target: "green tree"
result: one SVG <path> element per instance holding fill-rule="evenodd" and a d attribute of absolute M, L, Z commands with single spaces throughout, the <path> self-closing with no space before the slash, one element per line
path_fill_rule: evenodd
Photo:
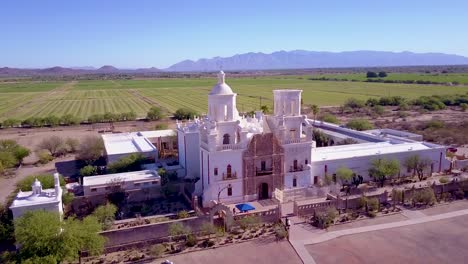
<path fill-rule="evenodd" d="M 80 119 L 79 118 L 74 116 L 70 114 L 69 114 L 62 116 L 60 119 L 60 123 L 64 125 L 76 125 L 80 123 Z"/>
<path fill-rule="evenodd" d="M 0 152 L 0 163 L 4 169 L 11 168 L 15 166 L 18 162 L 18 161 L 12 152 Z"/>
<path fill-rule="evenodd" d="M 104 143 L 101 137 L 92 136 L 88 136 L 82 140 L 79 149 L 77 153 L 77 159 L 83 161 L 88 164 L 91 164 L 98 160 L 104 153 Z"/>
<path fill-rule="evenodd" d="M 92 176 L 97 175 L 97 168 L 96 166 L 88 165 L 80 169 L 79 174 L 84 177 L 88 176 Z"/>
<path fill-rule="evenodd" d="M 311 108 L 314 118 L 314 124 L 316 119 L 317 119 L 317 115 L 319 114 L 320 110 L 319 106 L 314 104 L 314 105 L 311 106 Z"/>
<path fill-rule="evenodd" d="M 385 180 L 386 180 L 393 177 L 394 176 L 398 173 L 400 169 L 400 165 L 398 160 L 394 159 L 389 160 L 385 159 L 375 159 L 371 160 L 371 168 L 369 169 L 369 173 L 376 181 L 380 182 L 382 187 L 383 187 Z"/>
<path fill-rule="evenodd" d="M 11 153 L 11 155 L 8 155 L 7 155 L 3 157 L 7 160 L 2 161 L 0 157 L 0 162 L 5 166 L 9 166 L 13 160 L 11 160 L 11 156 L 12 154 L 13 155 L 15 160 L 13 165 L 16 165 L 17 163 L 21 164 L 24 158 L 30 155 L 30 150 L 18 144 L 16 141 L 12 140 L 0 140 L 0 153 Z"/>
<path fill-rule="evenodd" d="M 72 261 L 78 258 L 80 251 L 87 251 L 92 255 L 100 254 L 103 250 L 105 239 L 98 234 L 101 228 L 96 218 L 91 216 L 85 218 L 81 221 L 71 217 L 63 220 L 58 213 L 41 210 L 37 211 L 29 211 L 15 221 L 15 234 L 16 242 L 21 245 L 19 254 L 22 261 L 33 258 L 54 258 L 56 262 L 68 261 Z"/>
<path fill-rule="evenodd" d="M 378 73 L 378 77 L 382 78 L 387 77 L 387 73 L 383 71 L 381 71 Z"/>
<path fill-rule="evenodd" d="M 55 184 L 53 175 L 47 174 L 40 174 L 38 175 L 30 175 L 16 183 L 16 190 L 19 191 L 19 190 L 24 191 L 31 191 L 32 189 L 32 185 L 36 179 L 41 182 L 42 188 L 45 189 L 50 189 L 54 188 Z M 59 179 L 61 187 L 65 186 L 65 181 L 62 175 L 59 175 Z"/>
<path fill-rule="evenodd" d="M 59 125 L 60 123 L 60 118 L 56 117 L 58 116 L 52 115 L 50 115 L 45 118 L 44 119 L 44 124 L 49 126 L 51 127 L 55 127 Z"/>
<path fill-rule="evenodd" d="M 427 158 L 422 158 L 418 155 L 412 155 L 405 159 L 404 164 L 404 166 L 413 171 L 413 177 L 416 172 L 417 174 L 418 178 L 421 182 L 424 178 L 424 172 L 431 164 L 432 163 L 431 159 Z"/>
<path fill-rule="evenodd" d="M 150 120 L 158 120 L 162 118 L 163 116 L 161 108 L 154 106 L 150 108 L 147 114 L 147 119 Z"/>
<path fill-rule="evenodd" d="M 352 170 L 346 167 L 340 167 L 336 172 L 336 174 L 342 185 L 349 184 L 350 184 L 354 173 L 353 172 Z"/>
<path fill-rule="evenodd" d="M 364 119 L 351 119 L 346 125 L 348 128 L 360 131 L 369 130 L 374 128 L 374 127 L 368 120 Z"/>
<path fill-rule="evenodd" d="M 113 204 L 111 203 L 107 203 L 107 204 L 97 207 L 92 214 L 98 221 L 101 224 L 102 230 L 107 230 L 111 228 L 113 224 L 115 219 L 115 215 L 117 211 L 117 207 Z"/>
<path fill-rule="evenodd" d="M 198 115 L 194 110 L 187 108 L 178 108 L 174 114 L 174 118 L 179 120 L 192 119 L 196 116 Z"/>
<path fill-rule="evenodd" d="M 372 71 L 369 71 L 366 73 L 366 77 L 369 78 L 374 78 L 378 77 L 378 74 L 377 73 Z"/>

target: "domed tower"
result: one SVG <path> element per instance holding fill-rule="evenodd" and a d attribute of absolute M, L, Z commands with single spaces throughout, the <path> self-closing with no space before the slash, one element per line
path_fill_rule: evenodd
<path fill-rule="evenodd" d="M 208 97 L 208 118 L 212 121 L 220 122 L 225 121 L 233 121 L 238 119 L 239 117 L 238 111 L 236 107 L 236 95 L 232 90 L 229 85 L 225 83 L 225 74 L 222 70 L 218 74 L 218 80 L 217 84 L 213 87 Z"/>

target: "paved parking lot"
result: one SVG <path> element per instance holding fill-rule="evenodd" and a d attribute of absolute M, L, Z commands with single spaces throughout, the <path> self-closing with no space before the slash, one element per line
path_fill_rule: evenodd
<path fill-rule="evenodd" d="M 414 225 L 345 236 L 318 244 L 310 245 L 305 246 L 308 251 L 317 263 L 425 263 L 465 263 L 468 258 L 468 215 L 442 220 Z"/>
<path fill-rule="evenodd" d="M 242 263 L 263 264 L 280 264 L 284 263 L 293 264 L 301 264 L 302 262 L 288 241 L 276 242 L 271 239 L 269 240 L 258 240 L 210 250 L 206 250 L 178 255 L 168 258 L 176 264 L 182 264 L 186 263 L 195 264 L 238 264 Z M 160 259 L 152 263 L 160 263 L 164 260 Z"/>

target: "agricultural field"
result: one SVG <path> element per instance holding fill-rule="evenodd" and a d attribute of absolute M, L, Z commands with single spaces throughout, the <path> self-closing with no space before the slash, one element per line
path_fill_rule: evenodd
<path fill-rule="evenodd" d="M 460 84 L 468 84 L 468 73 L 448 73 L 446 74 L 440 73 L 388 73 L 387 77 L 381 79 L 385 80 L 400 81 L 406 81 L 410 80 L 419 81 L 426 81 L 442 83 L 450 83 L 457 82 Z M 313 78 L 321 78 L 321 77 L 333 79 L 343 79 L 361 81 L 367 81 L 366 73 L 348 73 L 346 74 L 319 74 L 311 76 Z M 379 79 L 379 78 L 372 78 L 375 79 Z"/>
<path fill-rule="evenodd" d="M 23 120 L 30 117 L 45 117 L 49 115 L 61 116 L 71 114 L 84 120 L 94 114 L 102 114 L 106 112 L 119 113 L 134 111 L 140 117 L 145 117 L 147 111 L 153 105 L 161 107 L 170 114 L 179 108 L 184 107 L 190 108 L 200 113 L 206 113 L 207 105 L 207 96 L 212 87 L 217 82 L 215 78 L 176 78 L 170 79 L 99 80 L 61 81 L 37 82 L 25 81 L 0 83 L 0 121 L 10 118 Z M 468 92 L 468 86 L 454 86 L 355 82 L 323 81 L 312 81 L 307 78 L 311 76 L 282 76 L 238 78 L 232 78 L 227 77 L 227 81 L 237 96 L 237 105 L 240 112 L 245 112 L 257 109 L 263 104 L 272 107 L 273 89 L 303 89 L 303 104 L 316 104 L 322 106 L 334 106 L 342 104 L 345 100 L 351 97 L 365 100 L 370 97 L 393 96 L 399 95 L 409 99 L 418 97 L 422 95 L 451 94 L 464 93 Z"/>

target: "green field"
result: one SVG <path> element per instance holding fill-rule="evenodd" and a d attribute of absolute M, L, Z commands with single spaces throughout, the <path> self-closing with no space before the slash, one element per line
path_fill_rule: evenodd
<path fill-rule="evenodd" d="M 66 82 L 32 82 L 28 81 L 0 83 L 0 121 L 9 118 L 24 119 L 35 116 L 44 117 L 52 114 L 58 116 L 72 114 L 84 119 L 93 114 L 102 114 L 106 112 L 120 113 L 132 111 L 136 112 L 139 117 L 144 117 L 148 109 L 153 105 L 159 105 L 170 113 L 181 107 L 191 108 L 201 113 L 206 113 L 207 105 L 207 96 L 212 86 L 216 83 L 216 79 L 212 78 L 182 79 L 101 80 Z M 467 93 L 468 86 L 449 86 L 355 82 L 315 81 L 308 80 L 309 76 L 283 76 L 248 78 L 231 78 L 227 77 L 227 82 L 238 95 L 237 104 L 239 111 L 243 112 L 258 109 L 261 103 L 272 106 L 273 89 L 303 89 L 303 100 L 305 104 L 316 104 L 322 106 L 340 105 L 348 98 L 352 97 L 362 99 L 366 99 L 370 97 L 391 96 L 399 95 L 409 99 L 425 95 Z"/>
<path fill-rule="evenodd" d="M 461 84 L 468 84 L 468 74 L 464 73 L 460 73 L 456 74 L 455 73 L 439 74 L 434 74 L 426 73 L 422 74 L 412 73 L 388 73 L 388 77 L 382 78 L 383 80 L 404 81 L 408 80 L 421 81 L 428 81 L 442 83 L 457 82 Z M 348 74 L 324 74 L 314 75 L 313 78 L 322 78 L 320 77 L 331 78 L 344 79 L 362 81 L 367 81 L 366 73 L 350 73 Z M 378 77 L 373 79 L 379 79 Z"/>

